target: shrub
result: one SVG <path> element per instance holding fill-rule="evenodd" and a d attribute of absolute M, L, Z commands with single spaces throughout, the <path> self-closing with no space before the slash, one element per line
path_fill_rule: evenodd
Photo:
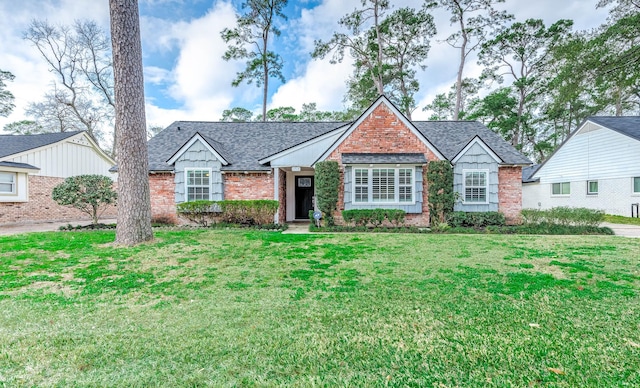
<path fill-rule="evenodd" d="M 315 164 L 315 183 L 316 197 L 318 208 L 323 214 L 328 226 L 334 225 L 333 213 L 337 208 L 337 204 L 339 196 L 340 174 L 338 162 L 333 161 L 322 161 Z"/>
<path fill-rule="evenodd" d="M 274 217 L 278 208 L 278 201 L 272 200 L 234 200 L 212 201 L 200 200 L 181 203 L 177 205 L 178 214 L 185 218 L 202 226 L 206 226 L 210 223 L 217 221 L 234 224 L 253 225 L 262 225 L 273 224 Z"/>
<path fill-rule="evenodd" d="M 598 226 L 604 219 L 605 215 L 603 211 L 584 208 L 556 207 L 546 210 L 523 209 L 521 213 L 524 224 L 533 225 L 545 223 L 566 226 L 571 225 L 575 226 L 594 227 Z"/>
<path fill-rule="evenodd" d="M 71 206 L 81 211 L 90 215 L 94 224 L 98 224 L 99 216 L 106 210 L 106 206 L 115 203 L 117 198 L 117 194 L 113 189 L 113 181 L 108 177 L 100 175 L 80 175 L 67 178 L 53 189 L 52 194 L 52 199 L 60 205 Z"/>
<path fill-rule="evenodd" d="M 213 221 L 214 214 L 214 201 L 202 200 L 195 201 L 184 202 L 177 205 L 177 211 L 178 215 L 183 217 L 192 222 L 196 223 L 201 226 L 206 226 Z"/>
<path fill-rule="evenodd" d="M 377 208 L 375 209 L 354 209 L 342 211 L 342 217 L 346 224 L 354 223 L 354 226 L 360 226 L 365 227 L 370 225 L 376 228 L 382 225 L 386 220 L 396 226 L 403 224 L 406 216 L 406 211 L 399 209 L 383 209 Z"/>
<path fill-rule="evenodd" d="M 220 217 L 224 222 L 241 224 L 258 225 L 273 224 L 274 217 L 278 208 L 278 201 L 274 200 L 227 200 L 215 202 L 220 209 L 221 214 Z"/>
<path fill-rule="evenodd" d="M 447 216 L 447 221 L 450 226 L 455 228 L 460 227 L 471 227 L 480 228 L 490 226 L 502 226 L 506 224 L 505 216 L 501 213 L 497 212 L 463 212 L 459 211 L 457 212 L 453 212 Z"/>

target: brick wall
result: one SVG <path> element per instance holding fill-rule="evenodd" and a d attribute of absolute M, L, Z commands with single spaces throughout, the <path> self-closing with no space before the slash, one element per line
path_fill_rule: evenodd
<path fill-rule="evenodd" d="M 0 203 L 0 225 L 5 224 L 42 222 L 51 222 L 87 220 L 91 220 L 90 215 L 72 207 L 58 205 L 52 198 L 51 195 L 53 188 L 64 181 L 64 178 L 37 176 L 32 175 L 28 177 L 29 193 L 29 202 L 14 202 Z M 116 218 L 116 210 L 115 206 L 109 206 L 101 216 L 101 218 Z"/>
<path fill-rule="evenodd" d="M 151 204 L 151 208 L 152 220 L 157 221 L 167 221 L 175 223 L 179 222 L 177 215 L 175 199 L 175 181 L 173 173 L 157 173 L 149 175 L 149 180 Z"/>
<path fill-rule="evenodd" d="M 229 200 L 242 200 L 265 199 L 274 200 L 274 189 L 273 174 L 263 173 L 226 173 L 223 175 L 224 189 L 224 199 Z"/>
<path fill-rule="evenodd" d="M 505 215 L 508 224 L 515 224 L 520 223 L 520 212 L 522 208 L 522 174 L 521 167 L 500 167 L 498 173 L 499 184 L 498 197 L 499 201 L 498 210 Z"/>
<path fill-rule="evenodd" d="M 428 161 L 440 159 L 432 152 L 427 147 L 386 105 L 380 104 L 329 156 L 326 160 L 334 160 L 339 163 L 341 175 L 341 188 L 344 184 L 344 167 L 341 163 L 341 154 L 346 153 L 423 153 Z M 425 174 L 423 181 L 423 212 L 419 214 L 407 214 L 406 225 L 424 226 L 429 224 L 428 195 L 425 167 L 423 174 Z M 344 189 L 339 192 L 338 213 L 344 210 Z M 336 213 L 336 220 L 340 223 L 341 217 Z"/>

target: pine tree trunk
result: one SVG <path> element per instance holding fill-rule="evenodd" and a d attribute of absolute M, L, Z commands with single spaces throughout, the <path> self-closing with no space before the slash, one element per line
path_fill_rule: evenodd
<path fill-rule="evenodd" d="M 109 0 L 111 21 L 111 34 L 113 54 L 114 82 L 116 121 L 118 160 L 118 191 L 116 244 L 133 245 L 152 239 L 150 195 L 148 175 L 148 158 L 146 136 L 145 104 L 138 4 L 138 0 Z"/>

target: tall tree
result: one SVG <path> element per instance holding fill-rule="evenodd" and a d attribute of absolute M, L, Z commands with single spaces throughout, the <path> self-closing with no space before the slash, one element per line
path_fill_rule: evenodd
<path fill-rule="evenodd" d="M 493 77 L 501 83 L 505 76 L 512 81 L 512 88 L 517 98 L 517 120 L 509 137 L 513 146 L 526 152 L 532 152 L 531 147 L 535 148 L 538 138 L 532 119 L 539 104 L 539 98 L 546 82 L 544 75 L 551 59 L 554 48 L 568 38 L 572 27 L 572 20 L 560 20 L 547 28 L 542 20 L 536 19 L 529 19 L 524 22 L 518 22 L 505 29 L 492 39 L 483 44 L 479 54 L 480 62 L 488 66 L 484 75 Z"/>
<path fill-rule="evenodd" d="M 145 109 L 144 88 L 138 5 L 137 0 L 109 0 L 114 71 L 115 100 L 116 112 L 117 147 L 119 151 L 118 166 L 118 197 L 116 237 L 116 244 L 133 245 L 153 239 L 151 224 L 151 214 Z"/>
<path fill-rule="evenodd" d="M 444 8 L 449 12 L 451 25 L 457 25 L 457 30 L 446 39 L 447 43 L 453 47 L 459 49 L 459 58 L 457 76 L 455 87 L 455 103 L 453 113 L 453 119 L 458 121 L 463 101 L 463 81 L 465 65 L 470 54 L 479 49 L 492 33 L 498 30 L 507 22 L 513 19 L 513 15 L 509 14 L 505 11 L 499 11 L 494 8 L 495 4 L 502 3 L 506 0 L 437 0 L 440 7 Z"/>
<path fill-rule="evenodd" d="M 114 110 L 111 53 L 108 36 L 94 21 L 78 21 L 72 26 L 56 26 L 44 21 L 33 20 L 23 37 L 34 45 L 56 78 L 51 89 L 46 93 L 43 101 L 37 103 L 48 107 L 47 111 L 65 112 L 64 119 L 75 122 L 63 125 L 63 127 L 73 127 L 79 124 L 93 136 L 98 139 L 105 140 L 105 131 L 115 136 L 115 131 L 110 127 L 113 120 Z M 58 124 L 46 123 L 48 116 L 33 116 L 42 128 L 59 128 Z M 115 138 L 111 138 L 112 153 L 115 157 Z M 36 106 L 32 113 L 37 114 L 41 109 Z M 51 107 L 59 104 L 58 108 Z"/>
<path fill-rule="evenodd" d="M 416 76 L 416 67 L 424 70 L 427 66 L 423 64 L 427 59 L 430 48 L 430 40 L 436 33 L 436 28 L 430 10 L 434 4 L 428 3 L 419 11 L 409 8 L 401 8 L 395 11 L 381 23 L 380 30 L 384 46 L 383 51 L 391 73 L 389 77 L 389 92 L 391 100 L 398 103 L 400 109 L 410 120 L 412 113 L 416 107 L 416 102 L 414 96 L 419 90 L 419 83 Z"/>
<path fill-rule="evenodd" d="M 450 120 L 454 119 L 457 97 L 457 88 L 458 84 L 456 82 L 448 93 L 442 93 L 435 96 L 433 101 L 422 109 L 433 113 L 428 120 Z M 458 120 L 466 118 L 467 109 L 472 102 L 476 100 L 480 89 L 483 85 L 481 80 L 472 78 L 466 78 L 462 80 L 461 87 L 460 100 L 458 116 Z"/>
<path fill-rule="evenodd" d="M 233 107 L 232 109 L 228 109 L 223 111 L 221 121 L 228 122 L 247 122 L 252 121 L 253 113 L 249 110 L 245 108 L 239 107 Z"/>
<path fill-rule="evenodd" d="M 276 18 L 287 19 L 283 11 L 289 0 L 248 0 L 240 6 L 247 12 L 237 15 L 237 26 L 232 29 L 225 28 L 221 33 L 222 39 L 229 45 L 223 56 L 224 60 L 247 60 L 245 69 L 237 74 L 236 78 L 232 81 L 232 85 L 236 87 L 245 81 L 248 85 L 255 82 L 258 87 L 262 86 L 263 100 L 262 118 L 266 121 L 267 113 L 267 104 L 269 85 L 269 79 L 275 77 L 284 82 L 282 71 L 283 62 L 281 56 L 270 49 L 270 39 L 274 36 L 280 36 L 280 31 L 276 24 Z"/>
<path fill-rule="evenodd" d="M 362 7 L 343 17 L 338 22 L 341 27 L 347 30 L 347 32 L 336 32 L 328 42 L 316 41 L 312 57 L 323 59 L 332 52 L 331 63 L 343 62 L 346 50 L 355 59 L 354 79 L 356 80 L 355 85 L 350 85 L 350 90 L 354 87 L 365 87 L 358 94 L 362 95 L 367 92 L 372 95 L 376 96 L 385 94 L 385 74 L 387 69 L 384 60 L 384 45 L 380 28 L 383 18 L 390 6 L 389 0 L 361 0 Z M 364 82 L 358 84 L 359 79 Z"/>
<path fill-rule="evenodd" d="M 356 10 L 342 18 L 338 23 L 348 32 L 337 32 L 328 42 L 316 41 L 312 57 L 321 59 L 332 53 L 331 62 L 335 63 L 343 61 L 346 51 L 354 60 L 354 71 L 348 82 L 348 90 L 346 98 L 357 109 L 364 109 L 377 97 L 384 94 L 397 104 L 405 115 L 410 118 L 415 106 L 414 94 L 419 90 L 419 83 L 416 77 L 416 68 L 424 69 L 430 46 L 430 38 L 434 36 L 436 31 L 430 10 L 433 6 L 432 2 L 426 2 L 420 10 L 409 8 L 401 8 L 389 14 L 390 4 L 388 0 L 361 0 L 362 8 Z"/>
<path fill-rule="evenodd" d="M 6 89 L 6 85 L 5 81 L 13 81 L 15 77 L 11 72 L 0 70 L 0 116 L 7 117 L 12 111 L 15 106 L 13 102 L 14 98 L 13 94 L 8 90 Z"/>

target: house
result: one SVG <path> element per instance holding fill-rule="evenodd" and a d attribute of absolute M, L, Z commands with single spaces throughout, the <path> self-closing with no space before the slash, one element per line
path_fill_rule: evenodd
<path fill-rule="evenodd" d="M 0 224 L 24 223 L 39 221 L 62 221 L 86 219 L 87 215 L 75 209 L 58 205 L 51 197 L 52 189 L 67 177 L 86 174 L 99 174 L 109 176 L 115 180 L 115 176 L 108 171 L 114 164 L 113 159 L 103 152 L 92 137 L 85 131 L 28 135 L 0 135 Z"/>
<path fill-rule="evenodd" d="M 559 206 L 580 207 L 602 210 L 607 214 L 632 216 L 632 206 L 637 217 L 637 205 L 640 201 L 640 116 L 618 117 L 593 116 L 589 118 L 572 133 L 544 163 L 529 170 L 523 171 L 523 208 L 546 209 Z"/>
<path fill-rule="evenodd" d="M 287 222 L 308 219 L 308 211 L 314 207 L 314 164 L 320 161 L 333 160 L 340 164 L 341 184 L 338 209 L 373 208 L 398 208 L 407 211 L 407 224 L 429 225 L 428 190 L 425 177 L 426 167 L 430 161 L 447 160 L 454 166 L 455 189 L 461 197 L 455 208 L 462 211 L 501 211 L 512 223 L 518 219 L 521 208 L 521 168 L 532 163 L 496 134 L 478 122 L 410 121 L 383 95 L 354 122 L 175 122 L 148 142 L 152 217 L 176 219 L 176 203 L 204 199 L 214 200 L 231 199 L 276 199 L 280 204 L 276 222 Z"/>

